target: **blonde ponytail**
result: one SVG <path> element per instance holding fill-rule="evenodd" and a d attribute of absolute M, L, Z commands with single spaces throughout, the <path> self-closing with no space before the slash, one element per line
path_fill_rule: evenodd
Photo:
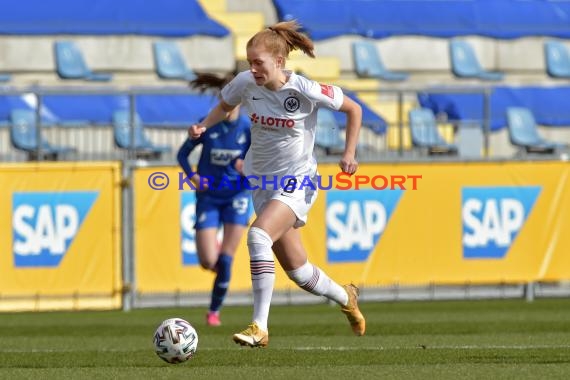
<path fill-rule="evenodd" d="M 255 45 L 262 44 L 275 56 L 281 56 L 288 58 L 290 52 L 294 50 L 300 50 L 310 57 L 314 58 L 314 43 L 309 37 L 298 31 L 301 27 L 299 23 L 295 20 L 277 23 L 255 34 L 247 43 L 247 48 Z"/>

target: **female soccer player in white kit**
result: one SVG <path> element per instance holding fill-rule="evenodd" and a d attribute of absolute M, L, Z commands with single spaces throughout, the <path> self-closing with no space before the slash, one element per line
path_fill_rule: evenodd
<path fill-rule="evenodd" d="M 244 161 L 244 174 L 261 179 L 253 184 L 253 200 L 256 217 L 248 232 L 247 242 L 250 256 L 250 264 L 254 301 L 252 323 L 243 331 L 232 336 L 236 343 L 253 347 L 266 347 L 269 341 L 268 319 L 275 278 L 274 254 L 287 274 L 299 287 L 316 295 L 321 295 L 338 303 L 350 322 L 353 332 L 359 336 L 365 333 L 365 320 L 357 305 L 358 289 L 352 284 L 342 286 L 333 281 L 320 269 L 309 262 L 298 229 L 306 223 L 307 215 L 317 196 L 317 189 L 310 186 L 299 186 L 304 179 L 317 177 L 317 164 L 313 154 L 318 107 L 325 107 L 346 113 L 347 118 L 345 150 L 339 163 L 341 171 L 352 174 L 359 168 L 355 156 L 362 115 L 361 107 L 347 96 L 336 86 L 321 84 L 284 69 L 290 50 L 299 49 L 313 58 L 314 44 L 308 37 L 297 31 L 300 27 L 296 20 L 278 23 L 254 35 L 247 43 L 247 54 L 250 70 L 239 73 L 221 92 L 221 100 L 202 122 L 189 128 L 190 138 L 197 138 L 209 127 L 224 119 L 227 113 L 240 104 L 248 111 L 251 121 L 251 144 Z"/>

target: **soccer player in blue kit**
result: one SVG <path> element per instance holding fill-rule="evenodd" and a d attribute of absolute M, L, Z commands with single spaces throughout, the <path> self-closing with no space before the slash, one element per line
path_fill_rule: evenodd
<path fill-rule="evenodd" d="M 178 162 L 196 189 L 196 245 L 200 266 L 216 273 L 211 296 L 211 302 L 206 318 L 207 324 L 211 326 L 221 325 L 220 312 L 230 282 L 232 262 L 241 238 L 247 227 L 251 215 L 250 194 L 241 170 L 246 152 L 250 145 L 250 120 L 241 114 L 237 106 L 227 117 L 196 139 L 187 138 L 179 150 L 177 157 Z M 201 74 L 190 84 L 204 91 L 211 88 L 218 91 L 232 79 L 233 75 L 223 78 L 210 74 Z M 192 151 L 200 145 L 202 149 L 196 171 L 192 170 L 188 158 Z M 217 239 L 218 230 L 223 224 L 223 239 L 220 246 Z"/>

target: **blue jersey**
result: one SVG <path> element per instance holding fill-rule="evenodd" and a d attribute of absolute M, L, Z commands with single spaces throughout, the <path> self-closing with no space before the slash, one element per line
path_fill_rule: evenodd
<path fill-rule="evenodd" d="M 187 158 L 195 147 L 202 144 L 202 150 L 197 169 L 198 174 L 202 177 L 207 177 L 209 181 L 209 189 L 203 192 L 197 192 L 198 196 L 206 195 L 215 198 L 228 198 L 244 191 L 244 185 L 245 179 L 234 167 L 237 158 L 244 159 L 251 142 L 249 118 L 241 114 L 235 121 L 223 121 L 209 128 L 197 139 L 187 139 L 178 152 L 177 159 L 187 176 L 192 176 L 192 170 Z"/>

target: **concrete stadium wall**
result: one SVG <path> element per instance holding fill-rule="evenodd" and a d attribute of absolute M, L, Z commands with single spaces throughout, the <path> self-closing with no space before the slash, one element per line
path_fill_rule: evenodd
<path fill-rule="evenodd" d="M 398 36 L 374 41 L 387 68 L 395 70 L 403 70 L 415 72 L 430 71 L 450 71 L 450 65 L 448 39 L 417 36 Z M 545 38 L 541 37 L 530 37 L 513 40 L 497 40 L 475 36 L 464 37 L 473 45 L 482 66 L 488 70 L 515 71 L 523 71 L 545 72 L 543 45 Z M 354 67 L 351 52 L 351 42 L 364 39 L 357 36 L 344 36 L 316 42 L 316 51 L 318 55 L 327 56 L 335 56 L 340 59 L 341 70 L 346 72 L 353 71 Z M 570 42 L 567 43 L 570 48 Z"/>
<path fill-rule="evenodd" d="M 141 36 L 71 36 L 0 36 L 0 71 L 20 73 L 39 71 L 55 71 L 55 61 L 53 51 L 53 43 L 58 40 L 70 40 L 75 41 L 83 53 L 88 66 L 95 70 L 128 71 L 154 71 L 154 63 L 152 53 L 152 42 L 161 39 L 157 37 Z M 193 37 L 171 39 L 177 42 L 189 66 L 197 70 L 230 71 L 234 69 L 233 41 L 231 36 L 220 38 L 199 36 Z"/>
<path fill-rule="evenodd" d="M 75 41 L 83 52 L 88 65 L 95 70 L 128 71 L 152 71 L 154 67 L 152 52 L 152 42 L 160 38 L 141 36 L 0 36 L 0 71 L 19 73 L 54 71 L 53 41 L 66 39 Z M 398 36 L 374 41 L 387 68 L 419 73 L 426 72 L 450 72 L 448 39 L 414 36 Z M 512 40 L 496 40 L 475 36 L 465 37 L 474 47 L 483 67 L 490 70 L 497 70 L 514 73 L 545 73 L 543 45 L 545 38 L 539 37 L 531 37 Z M 195 37 L 174 39 L 178 44 L 189 66 L 197 70 L 210 70 L 222 72 L 234 70 L 233 37 L 217 38 L 201 36 Z M 351 53 L 351 42 L 364 39 L 358 36 L 344 36 L 315 42 L 317 56 L 330 56 L 339 58 L 341 71 L 345 73 L 353 73 L 354 66 Z"/>

